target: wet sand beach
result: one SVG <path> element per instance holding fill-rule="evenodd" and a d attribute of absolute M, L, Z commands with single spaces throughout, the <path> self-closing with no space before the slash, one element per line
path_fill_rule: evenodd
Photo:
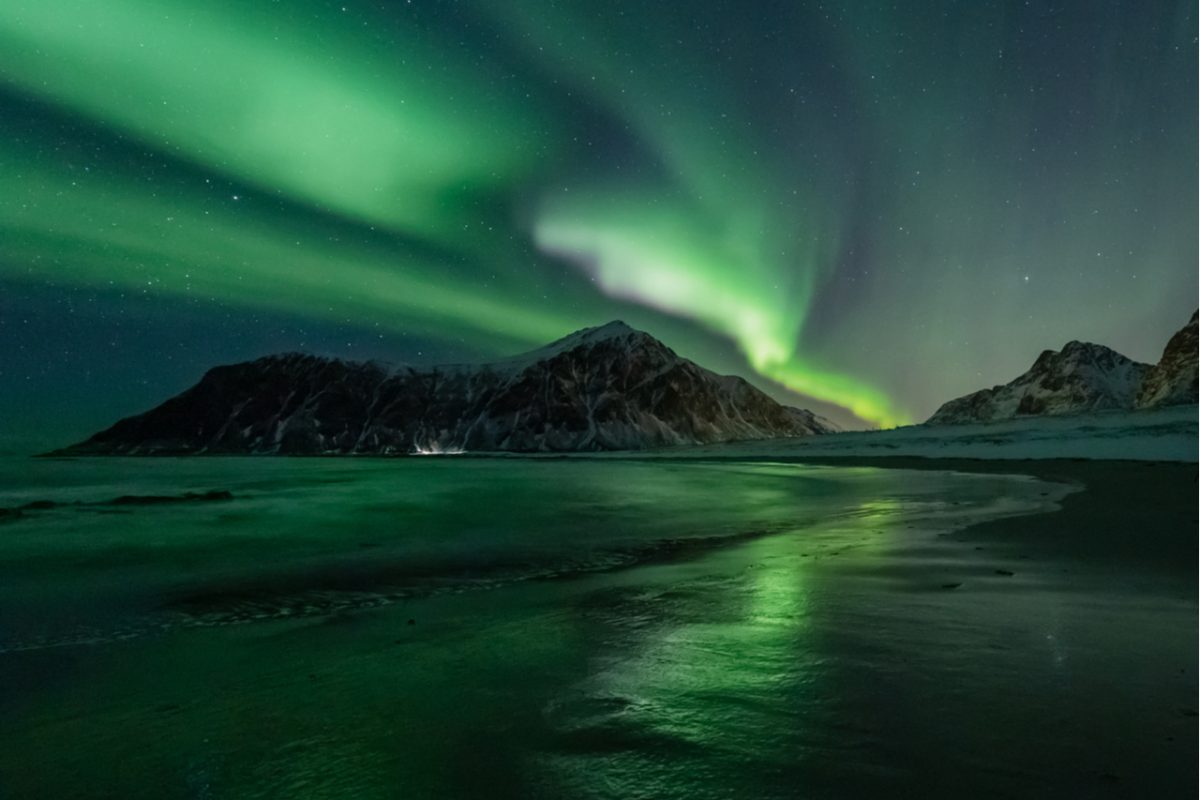
<path fill-rule="evenodd" d="M 1192 797 L 1196 789 L 1196 465 L 1066 461 L 1012 462 L 838 459 L 818 463 L 462 462 L 425 467 L 264 461 L 162 462 L 138 494 L 204 490 L 223 469 L 230 502 L 133 509 L 129 515 L 41 516 L 38 538 L 8 522 L 0 572 L 34 581 L 80 580 L 101 598 L 106 576 L 138 577 L 160 606 L 121 596 L 111 603 L 154 623 L 87 644 L 67 642 L 0 653 L 0 793 L 13 797 L 531 797 L 535 798 Z M 526 531 L 508 544 L 538 568 L 519 578 L 457 574 L 451 585 L 332 608 L 279 596 L 273 614 L 238 616 L 246 575 L 298 576 L 280 542 L 308 542 L 322 562 L 341 552 L 334 575 L 384 595 L 362 560 L 455 564 L 462 553 L 438 542 L 477 525 L 478 542 L 496 536 L 487 526 Z M 153 553 L 135 550 L 122 531 L 155 530 L 167 519 L 194 526 L 189 540 L 221 532 L 246 539 L 246 564 L 214 569 L 204 549 L 159 540 Z M 66 570 L 21 548 L 56 533 L 63 548 L 73 532 L 116 539 Z M 420 543 L 388 526 L 397 516 L 451 523 Z M 357 497 L 356 521 L 326 545 L 332 514 Z M 12 604 L 36 593 L 6 581 L 4 619 L 34 613 Z M 462 502 L 487 474 L 504 482 L 470 509 Z M 609 544 L 580 569 L 578 537 Z M 105 496 L 91 477 L 77 473 L 77 497 Z M 207 613 L 174 601 L 206 587 Z M 696 542 L 645 551 L 632 546 L 682 537 Z M 165 592 L 157 565 L 165 557 L 176 577 Z M 262 558 L 260 544 L 280 551 L 273 563 Z M 516 546 L 540 530 L 536 548 Z M 560 493 L 543 495 L 551 473 Z"/>

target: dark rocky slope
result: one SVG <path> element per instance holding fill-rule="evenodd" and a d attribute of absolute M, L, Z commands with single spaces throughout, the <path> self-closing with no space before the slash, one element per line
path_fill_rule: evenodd
<path fill-rule="evenodd" d="M 494 364 L 448 366 L 424 369 L 345 361 L 300 354 L 278 355 L 210 370 L 197 385 L 144 414 L 126 418 L 63 453 L 116 455 L 251 453 L 274 454 L 394 454 L 415 452 L 611 450 L 817 434 L 830 430 L 829 423 L 809 412 L 781 405 L 740 378 L 716 375 L 679 356 L 653 337 L 616 322 L 597 328 L 586 329 L 526 355 Z"/>
<path fill-rule="evenodd" d="M 1149 408 L 1172 405 L 1193 404 L 1198 402 L 1198 350 L 1197 338 L 1198 314 L 1194 312 L 1187 325 L 1175 334 L 1169 341 L 1158 363 L 1146 375 L 1139 389 L 1135 404 L 1139 408 Z"/>

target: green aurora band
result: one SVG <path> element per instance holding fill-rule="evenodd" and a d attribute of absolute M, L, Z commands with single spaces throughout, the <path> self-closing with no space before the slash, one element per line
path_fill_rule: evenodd
<path fill-rule="evenodd" d="M 125 148 L 142 147 L 173 177 L 169 191 L 108 152 L 48 150 L 0 125 L 0 230 L 5 242 L 0 279 L 130 289 L 173 297 L 199 294 L 226 303 L 362 327 L 415 330 L 493 350 L 540 343 L 633 306 L 686 321 L 732 342 L 760 377 L 884 427 L 908 423 L 910 404 L 830 364 L 854 363 L 835 341 L 814 339 L 814 316 L 855 272 L 862 227 L 849 224 L 873 181 L 860 169 L 871 133 L 889 127 L 898 152 L 917 152 L 930 136 L 942 136 L 944 167 L 927 178 L 939 191 L 914 203 L 879 192 L 893 206 L 873 245 L 907 264 L 929 259 L 931 244 L 914 247 L 906 232 L 923 223 L 949 259 L 970 259 L 970 247 L 995 235 L 974 217 L 943 208 L 945 197 L 987 186 L 960 208 L 987 208 L 1006 167 L 980 167 L 968 140 L 929 125 L 1001 73 L 975 72 L 941 81 L 945 65 L 918 53 L 905 66 L 800 8 L 773 9 L 798 41 L 770 35 L 764 59 L 824 43 L 847 56 L 841 96 L 822 92 L 828 55 L 815 51 L 810 72 L 766 80 L 755 68 L 727 59 L 721 29 L 731 9 L 701 4 L 684 18 L 669 4 L 616 3 L 600 18 L 581 4 L 476 0 L 454 11 L 451 26 L 408 5 L 402 14 L 305 0 L 286 3 L 222 0 L 191 4 L 129 0 L 11 0 L 0 6 L 0 88 Z M 943 15 L 992 34 L 1005 47 L 992 11 L 939 2 Z M 845 311 L 845 326 L 861 321 L 866 301 L 908 279 L 903 269 L 873 281 Z M 879 30 L 903 32 L 914 23 L 884 3 L 864 2 L 858 10 Z M 923 109 L 899 88 L 935 85 L 944 96 Z M 876 184 L 905 185 L 912 179 L 907 162 Z M 1046 233 L 1046 252 L 1065 261 L 1077 257 Z M 1147 243 L 1151 255 L 1177 259 L 1178 249 Z M 1123 203 L 1107 186 L 1089 188 L 1092 197 Z M 852 114 L 863 123 L 852 135 L 838 118 Z M 1016 128 L 992 133 L 997 143 L 1020 135 Z M 845 109 L 842 96 L 862 96 L 861 108 Z M 1083 186 L 1076 174 L 1051 178 Z"/>

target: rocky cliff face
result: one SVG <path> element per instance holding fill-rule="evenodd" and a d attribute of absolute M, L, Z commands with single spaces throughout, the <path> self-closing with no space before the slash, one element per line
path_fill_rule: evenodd
<path fill-rule="evenodd" d="M 63 452 L 77 454 L 197 454 L 201 453 L 376 454 L 470 451 L 560 451 L 638 449 L 659 446 L 808 435 L 830 431 L 830 424 L 808 411 L 783 406 L 740 378 L 716 375 L 679 356 L 653 337 L 618 322 L 580 331 L 539 350 L 506 361 L 480 365 L 456 365 L 424 369 L 351 362 L 300 354 L 279 355 L 210 370 L 197 385 L 144 414 L 128 418 Z"/>
<path fill-rule="evenodd" d="M 1188 324 L 1174 335 L 1169 341 L 1158 364 L 1148 371 L 1139 389 L 1135 403 L 1137 408 L 1151 408 L 1172 405 L 1193 404 L 1198 402 L 1198 356 L 1197 333 L 1198 314 L 1194 312 Z"/>
<path fill-rule="evenodd" d="M 1047 350 L 1038 357 L 1031 369 L 1008 384 L 987 389 L 947 402 L 928 420 L 928 424 L 951 424 L 993 421 L 1028 415 L 1054 415 L 1127 408 L 1132 406 L 1144 376 L 1150 369 L 1149 365 L 1135 362 L 1104 346 L 1074 341 L 1059 351 Z"/>

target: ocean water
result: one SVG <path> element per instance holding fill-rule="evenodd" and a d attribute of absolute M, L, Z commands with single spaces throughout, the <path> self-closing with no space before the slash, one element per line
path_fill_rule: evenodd
<path fill-rule="evenodd" d="M 392 459 L 0 459 L 0 611 L 0 797 L 243 798 L 646 798 L 935 796 L 1101 796 L 1151 788 L 1169 796 L 1196 723 L 1184 713 L 1148 720 L 1152 710 L 1185 706 L 1194 639 L 1162 634 L 1194 622 L 1195 605 L 1109 589 L 1086 574 L 1063 586 L 1059 564 L 1013 566 L 955 534 L 975 521 L 1047 510 L 1069 489 L 1024 477 L 755 463 L 445 458 Z M 1162 664 L 1171 676 L 1146 674 L 1146 663 Z M 1153 729 L 1155 742 L 1122 734 Z"/>

